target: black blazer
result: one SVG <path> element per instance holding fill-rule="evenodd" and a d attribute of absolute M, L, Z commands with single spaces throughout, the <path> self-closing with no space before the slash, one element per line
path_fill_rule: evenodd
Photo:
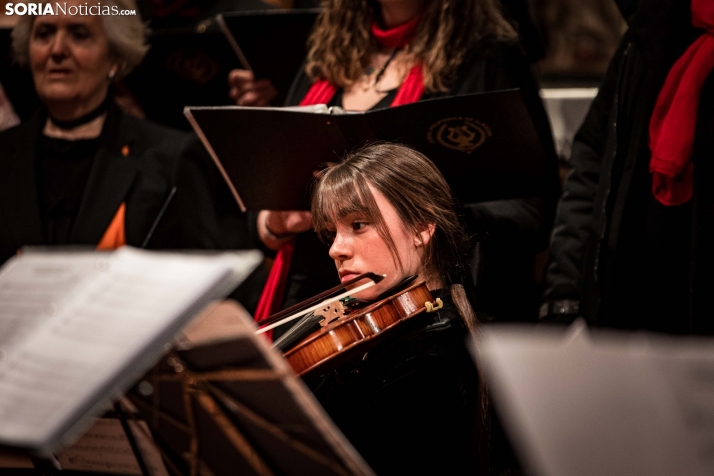
<path fill-rule="evenodd" d="M 141 246 L 175 183 L 179 160 L 194 139 L 190 135 L 123 114 L 116 106 L 111 106 L 101 134 L 99 148 L 93 163 L 77 217 L 70 234 L 70 244 L 96 246 L 106 230 L 122 202 L 126 203 L 125 229 L 127 245 Z M 3 263 L 23 246 L 44 244 L 39 208 L 35 166 L 36 145 L 42 133 L 46 116 L 38 112 L 29 120 L 0 134 L 0 263 Z M 121 151 L 127 148 L 128 156 Z"/>

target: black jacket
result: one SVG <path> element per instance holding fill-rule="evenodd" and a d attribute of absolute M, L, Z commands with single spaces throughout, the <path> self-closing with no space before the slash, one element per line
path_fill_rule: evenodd
<path fill-rule="evenodd" d="M 484 40 L 476 44 L 469 52 L 448 92 L 424 95 L 422 99 L 426 99 L 515 88 L 520 89 L 552 166 L 536 179 L 539 185 L 539 194 L 529 199 L 507 200 L 462 205 L 460 209 L 468 232 L 488 237 L 479 246 L 483 249 L 474 253 L 474 269 L 481 269 L 474 277 L 481 316 L 491 315 L 500 320 L 525 320 L 535 318 L 538 293 L 533 278 L 534 255 L 546 248 L 554 217 L 556 203 L 560 193 L 557 175 L 557 165 L 549 123 L 539 95 L 539 89 L 524 55 L 518 45 L 508 43 Z M 285 306 L 298 302 L 339 283 L 334 265 L 327 255 L 327 248 L 319 243 L 313 233 L 299 235 L 291 271 Z M 306 94 L 312 82 L 302 71 L 296 79 L 286 101 L 287 106 L 297 105 Z"/>
<path fill-rule="evenodd" d="M 140 247 L 146 238 L 175 181 L 177 165 L 184 149 L 190 143 L 190 136 L 123 114 L 117 107 L 111 106 L 99 140 L 99 148 L 93 162 L 77 217 L 70 233 L 69 244 L 96 246 L 122 203 L 126 202 L 125 231 L 127 244 Z M 45 244 L 41 227 L 36 176 L 36 146 L 41 136 L 46 116 L 39 111 L 29 120 L 0 134 L 0 262 L 4 262 L 23 246 Z M 126 146 L 130 151 L 125 157 L 122 151 Z"/>
<path fill-rule="evenodd" d="M 143 245 L 173 187 L 177 189 L 148 243 L 147 248 L 220 249 L 249 248 L 258 244 L 257 233 L 246 215 L 242 214 L 215 166 L 195 136 L 130 116 L 111 106 L 99 139 L 99 147 L 93 162 L 78 214 L 70 234 L 69 244 L 96 246 L 122 202 L 126 203 L 125 231 L 127 244 L 138 247 Z M 29 120 L 0 134 L 0 262 L 4 262 L 24 245 L 45 245 L 40 223 L 36 174 L 36 147 L 45 123 L 45 115 L 39 111 Z M 122 151 L 126 146 L 129 152 L 126 157 Z"/>
<path fill-rule="evenodd" d="M 565 184 L 551 243 L 552 262 L 548 270 L 545 299 L 551 301 L 572 299 L 580 303 L 580 312 L 593 324 L 629 328 L 643 328 L 672 332 L 712 332 L 711 308 L 706 297 L 711 294 L 713 257 L 709 249 L 713 237 L 711 187 L 702 186 L 710 175 L 714 121 L 711 113 L 714 90 L 714 78 L 710 77 L 701 97 L 694 150 L 695 181 L 694 200 L 680 207 L 663 207 L 652 197 L 648 139 L 650 117 L 659 92 L 672 65 L 701 33 L 692 27 L 689 3 L 670 0 L 642 0 L 629 20 L 629 27 L 584 123 L 575 138 L 571 160 L 573 169 Z"/>

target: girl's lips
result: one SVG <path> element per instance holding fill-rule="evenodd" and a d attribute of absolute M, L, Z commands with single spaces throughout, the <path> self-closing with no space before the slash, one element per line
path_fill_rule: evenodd
<path fill-rule="evenodd" d="M 360 275 L 357 273 L 353 273 L 349 272 L 349 273 L 339 275 L 342 283 L 346 282 L 355 278 Z"/>

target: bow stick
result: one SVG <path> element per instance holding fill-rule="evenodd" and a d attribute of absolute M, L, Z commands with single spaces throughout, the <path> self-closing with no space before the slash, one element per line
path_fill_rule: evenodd
<path fill-rule="evenodd" d="M 265 319 L 257 323 L 260 326 L 265 326 L 257 330 L 255 334 L 260 334 L 298 318 L 323 306 L 330 303 L 356 293 L 373 286 L 383 280 L 386 276 L 368 272 L 322 293 L 306 301 L 300 303 Z M 334 294 L 364 279 L 369 279 L 370 281 L 353 289 L 345 291 L 335 296 Z M 311 305 L 309 304 L 317 301 L 316 304 Z"/>

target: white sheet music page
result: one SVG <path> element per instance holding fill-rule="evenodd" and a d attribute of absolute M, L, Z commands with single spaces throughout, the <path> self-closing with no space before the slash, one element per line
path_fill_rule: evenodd
<path fill-rule="evenodd" d="M 60 441 L 78 437 L 77 431 L 84 428 L 81 422 L 100 411 L 107 399 L 116 397 L 158 358 L 180 327 L 203 308 L 209 300 L 224 296 L 249 274 L 261 259 L 258 252 L 203 256 L 155 253 L 125 248 L 110 254 L 88 253 L 30 253 L 14 259 L 0 270 L 0 326 L 12 330 L 0 339 L 0 443 L 45 452 L 53 450 Z"/>

